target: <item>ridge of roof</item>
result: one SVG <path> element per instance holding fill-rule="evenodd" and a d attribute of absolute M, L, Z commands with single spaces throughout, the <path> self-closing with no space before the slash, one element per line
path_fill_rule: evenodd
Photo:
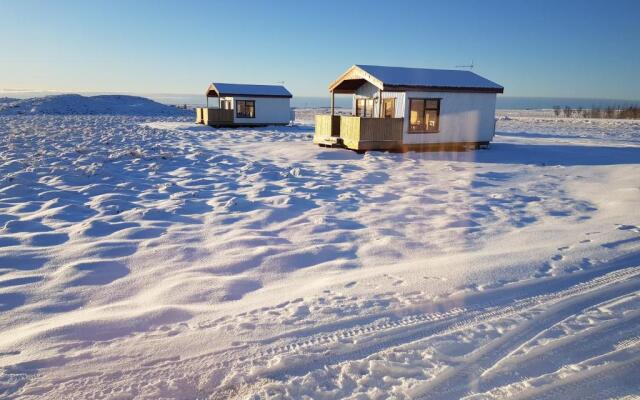
<path fill-rule="evenodd" d="M 355 66 L 370 75 L 387 85 L 394 86 L 408 86 L 438 88 L 439 87 L 447 88 L 476 89 L 485 89 L 498 92 L 502 92 L 505 89 L 500 85 L 481 76 L 471 71 L 450 69 L 439 69 L 383 66 L 356 64 Z"/>
<path fill-rule="evenodd" d="M 282 85 L 247 84 L 228 83 L 218 82 L 212 82 L 207 90 L 207 94 L 213 90 L 221 96 L 229 96 L 233 95 L 240 96 L 252 96 L 275 97 L 292 97 L 292 94 Z"/>

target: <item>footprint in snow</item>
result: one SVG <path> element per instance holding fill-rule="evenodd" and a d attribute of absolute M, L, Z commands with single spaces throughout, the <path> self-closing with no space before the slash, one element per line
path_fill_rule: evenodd
<path fill-rule="evenodd" d="M 442 282 L 447 281 L 447 279 L 443 277 L 435 276 L 423 276 L 423 279 L 428 280 L 433 280 L 444 281 Z"/>
<path fill-rule="evenodd" d="M 624 225 L 618 225 L 617 228 L 619 230 L 627 231 L 631 231 L 636 233 L 640 233 L 640 228 L 636 226 L 632 225 L 626 225 L 622 224 Z"/>
<path fill-rule="evenodd" d="M 551 275 L 551 272 L 553 268 L 551 264 L 545 262 L 541 268 L 533 276 L 537 278 L 544 277 Z"/>

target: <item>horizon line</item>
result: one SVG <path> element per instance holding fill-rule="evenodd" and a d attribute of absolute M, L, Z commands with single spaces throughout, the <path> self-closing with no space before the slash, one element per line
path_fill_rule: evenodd
<path fill-rule="evenodd" d="M 107 94 L 112 95 L 134 95 L 144 97 L 144 95 L 165 96 L 204 96 L 203 94 L 191 93 L 154 92 L 117 91 L 85 90 L 80 91 L 68 90 L 46 89 L 29 89 L 1 88 L 0 95 L 38 93 L 45 95 L 36 95 L 32 97 L 45 97 L 49 95 L 74 94 L 85 95 Z M 510 95 L 500 94 L 499 97 L 515 98 L 538 99 L 564 99 L 587 100 L 601 100 L 635 102 L 640 102 L 640 99 L 628 99 L 605 97 L 579 97 L 557 96 L 538 96 L 516 95 Z M 323 98 L 326 96 L 316 95 L 297 95 L 293 94 L 293 97 L 300 98 Z"/>

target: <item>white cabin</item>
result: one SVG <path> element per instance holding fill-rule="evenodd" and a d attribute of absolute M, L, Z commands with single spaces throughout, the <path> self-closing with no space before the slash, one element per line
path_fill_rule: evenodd
<path fill-rule="evenodd" d="M 290 103 L 292 95 L 283 85 L 265 85 L 218 83 L 211 83 L 206 92 L 207 106 L 203 108 L 196 108 L 196 122 L 213 126 L 250 126 L 287 125 L 292 121 L 292 113 Z M 216 98 L 211 103 L 210 98 Z"/>
<path fill-rule="evenodd" d="M 335 147 L 345 147 L 356 150 L 397 150 L 483 147 L 489 144 L 495 133 L 495 117 L 496 95 L 504 91 L 503 87 L 470 71 L 354 65 L 330 85 L 331 101 L 331 115 L 316 115 L 316 133 L 313 141 L 320 145 Z M 334 93 L 353 95 L 352 116 L 334 116 Z"/>

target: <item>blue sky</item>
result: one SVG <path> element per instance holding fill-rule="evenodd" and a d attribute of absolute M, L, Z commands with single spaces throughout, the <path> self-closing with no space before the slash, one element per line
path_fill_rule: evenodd
<path fill-rule="evenodd" d="M 420 67 L 449 68 L 474 61 L 474 71 L 505 86 L 505 94 L 513 96 L 587 97 L 639 100 L 640 96 L 640 1 L 387 1 L 168 1 L 64 1 L 0 0 L 0 89 L 49 90 L 91 92 L 169 93 L 202 93 L 209 81 L 268 83 L 283 82 L 297 96 L 326 96 L 328 83 L 354 63 Z"/>

